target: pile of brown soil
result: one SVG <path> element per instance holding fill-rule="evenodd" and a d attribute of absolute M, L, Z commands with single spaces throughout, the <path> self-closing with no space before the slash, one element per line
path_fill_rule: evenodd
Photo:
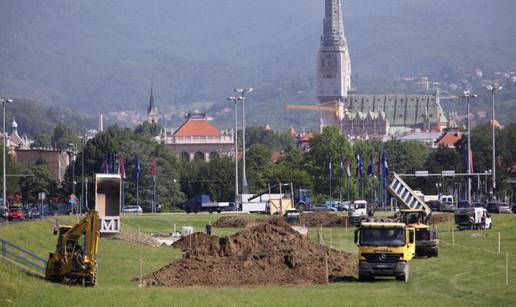
<path fill-rule="evenodd" d="M 149 235 L 142 233 L 141 232 L 138 236 L 138 233 L 129 233 L 124 232 L 116 234 L 113 236 L 109 238 L 114 239 L 121 240 L 125 241 L 139 243 L 152 246 L 157 247 L 161 246 L 161 243 Z"/>
<path fill-rule="evenodd" d="M 246 227 L 250 220 L 239 216 L 224 216 L 217 219 L 217 220 L 213 225 L 214 227 L 221 228 L 241 228 Z"/>
<path fill-rule="evenodd" d="M 430 218 L 430 224 L 436 224 L 443 223 L 454 220 L 454 213 L 433 213 Z"/>
<path fill-rule="evenodd" d="M 338 216 L 338 215 L 326 212 L 315 212 L 311 213 L 309 212 L 305 212 L 301 214 L 301 224 L 310 227 L 316 227 L 321 225 L 324 227 L 344 227 L 346 224 L 346 216 Z"/>
<path fill-rule="evenodd" d="M 173 245 L 185 251 L 183 258 L 168 265 L 146 276 L 143 280 L 143 284 L 147 286 L 186 287 L 196 286 L 207 287 L 226 287 L 285 285 L 299 285 L 318 284 L 326 282 L 326 262 L 330 281 L 336 277 L 350 276 L 355 275 L 356 263 L 350 259 L 351 254 L 330 249 L 312 242 L 287 226 L 278 226 L 265 222 L 258 222 L 229 237 L 208 236 L 202 233 L 196 233 L 182 239 Z"/>

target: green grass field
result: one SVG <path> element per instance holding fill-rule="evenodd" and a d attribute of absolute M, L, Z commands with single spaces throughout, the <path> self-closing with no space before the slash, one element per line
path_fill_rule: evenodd
<path fill-rule="evenodd" d="M 138 244 L 120 241 L 101 239 L 98 258 L 98 284 L 94 289 L 54 284 L 32 276 L 0 259 L 0 306 L 151 306 L 156 305 L 179 306 L 245 306 L 249 305 L 270 306 L 383 306 L 388 305 L 421 306 L 469 306 L 474 305 L 513 306 L 516 302 L 516 215 L 495 215 L 493 229 L 486 231 L 473 231 L 455 232 L 455 245 L 451 244 L 452 236 L 449 230 L 452 224 L 439 224 L 442 241 L 439 258 L 413 260 L 410 282 L 404 283 L 389 279 L 368 283 L 361 283 L 352 281 L 305 287 L 223 288 L 138 288 L 138 283 L 134 279 L 139 276 L 139 257 L 142 256 L 144 274 L 149 273 L 172 261 L 181 257 L 180 251 L 170 247 L 153 248 Z M 36 253 L 45 258 L 54 249 L 56 237 L 52 235 L 50 221 L 0 225 L 0 237 Z M 220 215 L 152 215 L 124 217 L 122 221 L 123 231 L 134 232 L 138 230 L 147 233 L 155 231 L 171 232 L 174 226 L 192 225 L 197 230 L 202 230 L 210 218 L 213 223 Z M 324 244 L 357 254 L 353 241 L 353 230 L 341 228 L 323 228 Z M 509 286 L 505 284 L 505 252 L 510 254 Z M 239 229 L 215 229 L 213 234 L 224 235 L 233 233 Z M 501 254 L 497 254 L 497 243 L 498 231 L 502 236 Z M 316 229 L 311 229 L 311 239 L 315 239 Z M 62 220 L 74 221 L 73 217 Z"/>

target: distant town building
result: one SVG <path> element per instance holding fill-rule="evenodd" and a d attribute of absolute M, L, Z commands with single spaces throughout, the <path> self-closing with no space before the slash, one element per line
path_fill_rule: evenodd
<path fill-rule="evenodd" d="M 14 117 L 11 126 L 11 133 L 7 135 L 7 139 L 6 146 L 8 148 L 12 151 L 18 149 L 29 149 L 31 144 L 31 142 L 28 138 L 26 134 L 22 137 L 18 134 L 18 125 Z"/>
<path fill-rule="evenodd" d="M 343 135 L 347 136 L 350 138 L 359 138 L 363 137 L 372 138 L 383 138 L 389 132 L 389 124 L 383 111 L 377 112 L 368 111 L 370 112 L 356 112 L 346 113 L 341 123 L 341 128 Z"/>
<path fill-rule="evenodd" d="M 463 133 L 456 131 L 452 132 L 447 132 L 442 135 L 437 141 L 437 146 L 439 147 L 456 148 L 457 145 L 462 138 Z"/>
<path fill-rule="evenodd" d="M 16 163 L 27 164 L 27 165 L 34 164 L 40 160 L 46 162 L 50 170 L 53 174 L 56 181 L 60 183 L 64 181 L 64 177 L 66 169 L 70 163 L 70 158 L 69 154 L 65 151 L 54 150 L 48 149 L 16 149 L 15 154 L 16 159 Z"/>
<path fill-rule="evenodd" d="M 199 159 L 208 161 L 211 157 L 223 155 L 232 156 L 234 150 L 233 131 L 221 131 L 216 127 L 206 118 L 206 114 L 200 113 L 188 113 L 185 122 L 175 131 L 166 130 L 161 138 L 161 142 L 165 144 L 183 159 L 190 161 L 194 159 Z"/>
<path fill-rule="evenodd" d="M 423 143 L 429 147 L 430 148 L 437 148 L 437 140 L 441 137 L 442 133 L 440 132 L 413 132 L 399 137 L 399 140 L 404 141 L 418 141 Z"/>

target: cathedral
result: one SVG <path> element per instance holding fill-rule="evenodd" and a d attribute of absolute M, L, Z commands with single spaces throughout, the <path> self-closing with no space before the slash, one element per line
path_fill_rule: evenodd
<path fill-rule="evenodd" d="M 323 23 L 323 33 L 317 61 L 317 94 L 320 106 L 335 108 L 346 112 L 321 112 L 321 127 L 332 125 L 340 127 L 344 135 L 354 138 L 377 137 L 402 133 L 409 130 L 418 129 L 429 131 L 440 131 L 447 126 L 448 121 L 440 104 L 439 97 L 435 95 L 359 95 L 350 92 L 351 88 L 351 71 L 350 54 L 344 32 L 344 26 L 341 0 L 325 0 L 325 15 Z"/>

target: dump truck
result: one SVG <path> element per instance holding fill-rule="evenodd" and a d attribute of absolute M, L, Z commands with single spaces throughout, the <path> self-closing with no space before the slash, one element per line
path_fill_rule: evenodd
<path fill-rule="evenodd" d="M 395 173 L 393 173 L 393 180 L 389 186 L 389 192 L 401 201 L 397 203 L 402 207 L 399 213 L 399 221 L 411 226 L 416 230 L 416 255 L 419 257 L 434 257 L 438 256 L 438 246 L 439 244 L 438 231 L 429 226 L 428 224 L 432 211 L 430 207 L 419 194 L 412 190 L 405 181 L 404 181 Z"/>
<path fill-rule="evenodd" d="M 359 281 L 371 280 L 376 277 L 385 276 L 390 276 L 394 277 L 398 280 L 408 282 L 410 274 L 410 262 L 413 258 L 415 254 L 415 229 L 403 223 L 392 223 L 363 222 L 355 232 L 354 240 L 359 249 L 358 260 Z"/>
<path fill-rule="evenodd" d="M 58 235 L 56 250 L 50 253 L 45 272 L 46 279 L 55 282 L 71 284 L 81 284 L 84 286 L 95 286 L 97 278 L 97 267 L 96 258 L 98 250 L 98 244 L 100 233 L 99 216 L 97 211 L 89 210 L 83 220 L 74 225 L 58 225 L 54 227 L 54 234 Z"/>

